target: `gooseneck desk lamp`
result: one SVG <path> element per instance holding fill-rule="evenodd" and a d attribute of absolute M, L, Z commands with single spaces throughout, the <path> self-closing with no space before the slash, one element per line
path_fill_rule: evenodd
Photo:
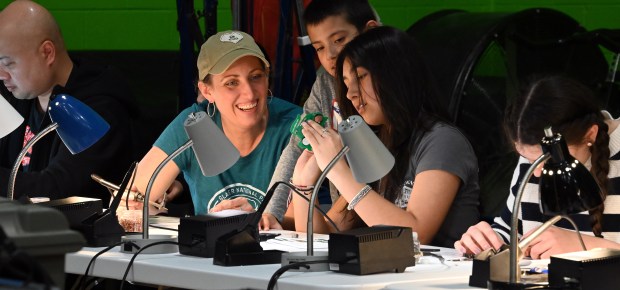
<path fill-rule="evenodd" d="M 569 154 L 567 145 L 561 134 L 554 134 L 549 126 L 541 142 L 543 154 L 532 164 L 521 181 L 516 195 L 512 213 L 509 251 L 504 251 L 490 258 L 490 279 L 488 285 L 489 289 L 525 289 L 534 285 L 522 282 L 518 263 L 523 256 L 523 249 L 527 247 L 531 241 L 562 218 L 566 218 L 574 227 L 574 223 L 567 215 L 574 214 L 595 208 L 603 203 L 600 188 L 586 167 Z M 555 216 L 542 225 L 527 238 L 518 243 L 518 214 L 520 210 L 520 203 L 526 186 L 536 167 L 545 162 L 540 178 L 539 184 L 541 209 L 545 215 Z M 586 247 L 581 240 L 582 247 Z"/>
<path fill-rule="evenodd" d="M 65 145 L 72 154 L 76 154 L 81 152 L 90 147 L 106 134 L 110 127 L 108 123 L 92 109 L 73 97 L 65 94 L 59 94 L 52 99 L 48 108 L 48 112 L 52 123 L 37 134 L 26 144 L 19 154 L 12 169 L 8 185 L 7 198 L 12 200 L 14 196 L 15 179 L 22 160 L 27 152 L 36 142 L 49 133 L 55 130 Z"/>
<path fill-rule="evenodd" d="M 0 95 L 0 138 L 4 137 L 19 127 L 23 123 L 24 119 L 8 102 L 4 97 Z"/>
<path fill-rule="evenodd" d="M 166 164 L 191 146 L 204 176 L 212 176 L 220 174 L 232 166 L 239 159 L 240 153 L 236 148 L 205 112 L 197 112 L 190 114 L 184 123 L 184 127 L 189 139 L 186 143 L 181 146 L 161 162 L 155 170 L 148 182 L 145 194 L 144 201 L 149 201 L 151 190 L 157 176 Z M 175 241 L 177 237 L 165 235 L 155 235 L 149 236 L 149 228 L 148 224 L 149 210 L 148 202 L 144 202 L 143 213 L 143 231 L 141 235 L 127 235 L 121 239 L 126 242 L 133 242 L 141 248 L 154 242 L 163 241 Z M 170 245 L 163 245 L 150 248 L 140 253 L 173 253 L 178 251 L 178 247 Z M 121 248 L 123 252 L 135 253 L 138 249 L 131 246 L 126 246 Z"/>
<path fill-rule="evenodd" d="M 287 264 L 297 262 L 302 262 L 324 260 L 329 260 L 326 252 L 319 255 L 315 255 L 313 245 L 313 205 L 315 204 L 319 189 L 326 176 L 336 162 L 346 154 L 346 158 L 356 180 L 361 183 L 370 183 L 380 179 L 388 173 L 395 163 L 395 159 L 361 117 L 357 115 L 353 115 L 338 125 L 338 131 L 344 146 L 327 166 L 323 171 L 316 183 L 310 198 L 308 211 L 307 232 L 307 249 L 306 253 L 302 253 L 296 252 L 283 254 L 283 264 Z M 311 264 L 307 271 L 324 271 L 328 270 L 327 263 L 323 264 Z"/>

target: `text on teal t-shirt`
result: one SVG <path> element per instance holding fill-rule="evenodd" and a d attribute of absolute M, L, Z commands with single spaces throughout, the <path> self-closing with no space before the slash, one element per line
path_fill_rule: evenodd
<path fill-rule="evenodd" d="M 281 153 L 289 141 L 290 135 L 289 126 L 301 112 L 301 108 L 278 98 L 272 98 L 268 106 L 269 110 L 269 118 L 265 134 L 257 147 L 248 155 L 239 159 L 233 166 L 226 171 L 216 176 L 207 177 L 203 176 L 193 150 L 186 150 L 173 160 L 181 170 L 188 185 L 192 198 L 196 214 L 204 214 L 223 200 L 239 197 L 245 197 L 255 209 L 259 207 L 268 189 L 269 183 Z M 199 104 L 195 104 L 181 112 L 168 126 L 153 145 L 161 149 L 169 155 L 188 141 L 188 137 L 183 127 L 184 122 L 189 114 L 193 112 L 204 111 L 208 102 L 205 101 Z M 212 118 L 218 127 L 222 128 L 220 115 L 218 111 Z"/>

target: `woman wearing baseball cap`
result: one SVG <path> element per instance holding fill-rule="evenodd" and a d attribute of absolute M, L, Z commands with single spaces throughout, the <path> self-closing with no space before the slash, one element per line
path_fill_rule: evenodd
<path fill-rule="evenodd" d="M 197 86 L 200 93 L 205 100 L 182 111 L 163 132 L 139 164 L 135 184 L 138 192 L 144 192 L 148 181 L 158 164 L 188 140 L 182 124 L 191 112 L 205 111 L 221 129 L 240 153 L 241 157 L 230 169 L 216 176 L 208 177 L 203 176 L 193 151 L 187 150 L 167 164 L 157 177 L 150 195 L 151 201 L 159 201 L 163 199 L 165 191 L 171 188 L 177 176 L 182 172 L 187 182 L 193 199 L 195 214 L 205 214 L 222 201 L 238 200 L 243 210 L 252 210 L 249 205 L 256 209 L 263 200 L 279 157 L 290 137 L 289 127 L 301 110 L 298 106 L 270 96 L 268 88 L 269 63 L 260 49 L 251 36 L 241 31 L 224 31 L 212 36 L 202 45 L 197 62 L 199 77 Z"/>

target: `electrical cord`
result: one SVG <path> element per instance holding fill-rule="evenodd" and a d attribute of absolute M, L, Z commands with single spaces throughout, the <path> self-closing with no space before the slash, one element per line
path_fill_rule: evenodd
<path fill-rule="evenodd" d="M 150 226 L 149 224 L 149 227 L 154 228 L 162 229 L 172 231 L 177 231 L 178 233 L 178 228 L 176 229 L 163 226 L 160 226 L 151 224 Z"/>
<path fill-rule="evenodd" d="M 101 255 L 105 253 L 115 247 L 123 244 L 127 242 L 120 242 L 118 243 L 117 243 L 107 247 L 100 251 L 92 257 L 88 264 L 84 274 L 79 282 L 79 286 L 78 289 L 82 289 L 83 290 L 87 288 L 84 288 L 90 284 L 85 282 L 88 277 L 90 269 L 95 260 Z M 136 244 L 132 242 L 128 242 L 132 247 L 139 248 Z"/>
<path fill-rule="evenodd" d="M 127 192 L 131 192 L 131 187 L 132 189 L 135 179 L 137 169 L 136 171 L 136 169 L 138 162 L 136 161 L 135 160 L 130 168 L 132 171 L 129 187 L 129 191 Z M 128 193 L 127 197 L 125 200 L 125 205 L 127 210 L 129 210 L 129 196 L 130 194 Z M 124 192 L 119 192 L 116 194 L 124 194 Z"/>
<path fill-rule="evenodd" d="M 134 173 L 137 162 L 133 161 L 131 164 L 129 169 L 125 172 L 121 184 L 116 189 L 116 185 L 110 183 L 104 180 L 100 177 L 95 175 L 90 176 L 104 186 L 110 189 L 114 188 L 113 189 L 117 190 L 117 195 L 113 197 L 106 212 L 111 212 L 115 213 L 120 204 L 123 194 L 122 194 L 125 190 L 129 182 L 128 177 L 133 177 L 133 173 Z M 131 180 L 133 183 L 133 178 Z"/>
<path fill-rule="evenodd" d="M 280 267 L 272 276 L 269 281 L 267 289 L 269 290 L 273 290 L 280 276 L 287 271 L 293 269 L 298 269 L 302 267 L 308 269 L 310 268 L 309 264 L 314 264 L 329 263 L 329 261 L 327 260 L 319 260 L 317 261 L 312 261 L 293 263 Z"/>
<path fill-rule="evenodd" d="M 168 244 L 177 245 L 181 245 L 177 242 L 167 241 L 162 241 L 158 242 L 155 242 L 144 246 L 137 251 L 137 252 L 133 254 L 132 258 L 130 260 L 125 272 L 121 281 L 120 288 L 118 289 L 122 290 L 125 282 L 128 275 L 128 273 L 132 266 L 134 261 L 141 252 L 149 248 L 157 245 Z"/>

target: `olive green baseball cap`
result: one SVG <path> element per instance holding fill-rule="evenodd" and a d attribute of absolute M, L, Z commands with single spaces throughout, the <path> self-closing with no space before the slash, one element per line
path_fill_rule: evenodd
<path fill-rule="evenodd" d="M 240 58 L 249 55 L 258 57 L 264 63 L 266 68 L 270 67 L 269 63 L 260 49 L 254 40 L 252 36 L 244 32 L 231 30 L 217 33 L 209 38 L 201 47 L 197 61 L 197 65 L 199 73 L 199 79 L 202 80 L 209 74 L 220 74 L 226 71 L 230 65 Z"/>

